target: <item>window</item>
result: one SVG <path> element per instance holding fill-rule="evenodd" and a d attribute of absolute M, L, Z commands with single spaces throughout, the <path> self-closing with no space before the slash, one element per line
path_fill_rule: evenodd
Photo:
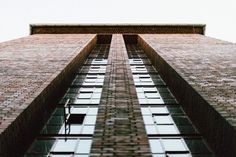
<path fill-rule="evenodd" d="M 189 153 L 189 150 L 187 146 L 182 138 L 164 138 L 162 139 L 150 139 L 149 141 L 152 153 L 157 153 L 174 154 L 178 154 L 182 153 L 185 154 Z"/>
<path fill-rule="evenodd" d="M 107 59 L 93 59 L 91 64 L 93 65 L 100 64 L 107 64 Z"/>
<path fill-rule="evenodd" d="M 171 117 L 168 113 L 167 109 L 164 107 L 155 107 L 153 111 L 152 108 L 153 107 L 144 107 L 146 108 L 142 108 L 143 118 L 146 130 L 148 135 L 159 134 L 157 135 L 170 134 L 179 134 L 178 128 L 176 127 L 174 122 Z M 151 113 L 153 112 L 154 114 Z"/>
<path fill-rule="evenodd" d="M 178 129 L 174 126 L 176 125 L 157 125 L 157 133 L 160 134 L 179 134 Z"/>
<path fill-rule="evenodd" d="M 104 79 L 104 75 L 87 75 L 82 85 L 85 86 L 102 86 L 103 84 Z"/>
<path fill-rule="evenodd" d="M 135 74 L 133 75 L 134 79 L 134 82 L 136 86 L 151 86 L 152 85 L 153 87 L 154 84 L 149 74 Z"/>
<path fill-rule="evenodd" d="M 154 120 L 152 116 L 143 116 L 144 124 L 147 124 L 145 125 L 150 124 L 154 124 Z"/>
<path fill-rule="evenodd" d="M 90 153 L 91 143 L 92 145 L 92 140 L 88 139 L 81 139 L 80 141 L 79 139 L 78 147 L 76 151 L 76 153 L 81 154 L 89 154 Z"/>
<path fill-rule="evenodd" d="M 185 141 L 188 147 L 193 154 L 195 153 L 198 154 L 209 154 L 211 153 L 202 139 L 198 138 L 185 138 Z"/>
<path fill-rule="evenodd" d="M 26 157 L 35 156 L 65 157 L 89 157 L 91 147 L 92 143 L 92 136 L 94 132 L 98 110 L 98 106 L 100 101 L 104 79 L 105 74 L 106 70 L 107 59 L 102 57 L 107 57 L 108 55 L 109 46 L 105 45 L 101 45 L 99 46 L 95 46 L 95 48 L 91 53 L 89 57 L 82 68 L 78 72 L 76 77 L 57 107 L 52 115 L 40 133 L 39 137 L 32 145 L 31 149 L 28 150 Z"/>
<path fill-rule="evenodd" d="M 163 115 L 165 116 L 162 115 L 160 116 L 154 116 L 155 123 L 158 124 L 173 124 L 174 123 L 172 119 L 169 115 Z"/>
<path fill-rule="evenodd" d="M 77 108 L 72 107 L 70 113 L 72 114 L 69 116 L 74 116 L 74 118 L 78 121 L 76 121 L 72 123 L 71 124 L 69 120 L 61 129 L 60 133 L 63 134 L 93 134 L 95 127 L 96 120 L 96 116 L 98 111 L 98 108 L 91 108 L 89 107 L 85 108 L 81 108 L 75 107 Z M 79 121 L 80 116 L 84 120 Z M 79 123 L 80 122 L 82 123 Z"/>
<path fill-rule="evenodd" d="M 66 138 L 68 139 L 61 138 L 57 138 L 54 140 L 46 139 L 42 140 L 40 139 L 35 141 L 30 149 L 29 153 L 26 155 L 31 156 L 48 156 L 46 155 L 54 156 L 58 156 L 62 157 L 73 156 L 73 157 L 80 156 L 89 156 L 90 151 L 92 143 L 92 142 L 91 138 Z"/>
<path fill-rule="evenodd" d="M 152 139 L 149 140 L 149 141 L 151 149 L 151 152 L 154 153 L 164 153 L 165 152 L 161 142 L 160 140 Z"/>
<path fill-rule="evenodd" d="M 164 103 L 156 87 L 136 87 L 137 94 L 139 101 L 140 104 L 162 104 Z"/>
<path fill-rule="evenodd" d="M 143 115 L 151 115 L 160 114 L 158 115 L 163 114 L 169 114 L 169 112 L 167 108 L 168 107 L 163 106 L 165 107 L 141 107 L 142 116 Z"/>
<path fill-rule="evenodd" d="M 99 74 L 102 73 L 100 74 L 105 73 L 106 69 L 106 66 L 101 66 L 95 65 L 97 66 L 93 65 L 92 65 L 89 70 L 88 73 L 90 74 L 94 74 L 92 73 L 97 74 Z"/>
<path fill-rule="evenodd" d="M 143 61 L 140 59 L 129 59 L 129 63 L 132 64 L 143 64 Z"/>
<path fill-rule="evenodd" d="M 158 74 L 156 70 L 150 63 L 145 54 L 137 45 L 132 45 L 127 48 L 129 55 L 129 61 L 136 89 L 138 99 L 141 106 L 141 110 L 145 126 L 146 132 L 149 137 L 150 146 L 153 157 L 189 157 L 199 155 L 209 156 L 210 152 L 209 151 L 201 140 L 201 138 L 198 133 L 185 114 L 167 87 L 165 83 Z M 188 137 L 195 136 L 199 139 L 185 138 L 184 140 L 183 135 Z"/>
<path fill-rule="evenodd" d="M 94 92 L 80 92 L 77 98 L 80 99 L 90 99 L 92 97 L 93 93 Z"/>
<path fill-rule="evenodd" d="M 53 153 L 65 152 L 69 153 L 73 153 L 75 150 L 77 142 L 77 140 L 73 139 L 68 139 L 66 140 L 62 139 L 58 139 L 55 143 L 51 151 Z"/>
<path fill-rule="evenodd" d="M 151 125 L 145 125 L 145 128 L 148 135 L 154 135 L 158 134 L 157 127 L 153 124 Z"/>
<path fill-rule="evenodd" d="M 72 124 L 83 124 L 84 119 L 86 115 L 84 114 L 69 114 L 69 116 L 67 122 L 67 123 Z"/>
<path fill-rule="evenodd" d="M 157 92 L 146 92 L 144 93 L 146 98 L 149 99 L 160 99 L 161 98 L 159 93 Z"/>
<path fill-rule="evenodd" d="M 147 73 L 147 70 L 145 66 L 141 65 L 135 65 L 131 66 L 131 69 L 132 73 Z"/>
<path fill-rule="evenodd" d="M 99 104 L 101 96 L 102 88 L 103 87 L 95 87 L 91 88 L 87 87 L 82 87 L 78 89 L 80 90 L 70 90 L 70 92 L 76 92 L 74 93 L 67 93 L 66 95 L 61 102 L 62 104 L 63 102 L 65 103 L 67 99 L 70 99 L 70 104 L 75 104 L 79 105 L 86 104 Z"/>

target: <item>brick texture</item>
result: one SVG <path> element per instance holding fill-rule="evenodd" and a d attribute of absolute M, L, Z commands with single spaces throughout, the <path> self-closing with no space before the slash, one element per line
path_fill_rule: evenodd
<path fill-rule="evenodd" d="M 184 107 L 189 115 L 208 141 L 219 156 L 236 156 L 235 147 L 236 149 L 236 77 L 236 44 L 231 43 L 199 35 L 184 35 L 178 34 L 166 35 L 162 34 L 154 35 L 147 35 L 139 35 L 139 43 L 146 51 L 154 64 L 157 68 L 180 102 Z"/>
<path fill-rule="evenodd" d="M 0 114 L 0 156 L 12 156 L 21 153 L 19 149 L 25 146 L 26 142 L 37 129 L 33 127 L 37 125 L 40 126 L 42 120 L 47 119 L 44 114 L 50 109 L 48 102 L 53 103 L 56 98 L 56 94 L 61 92 L 63 86 L 68 83 L 68 81 L 72 72 L 70 72 L 77 63 L 74 61 L 82 61 L 86 56 L 85 51 L 89 51 L 90 47 L 88 47 L 93 39 L 95 45 L 95 35 L 88 34 L 86 35 L 81 34 L 79 35 L 34 35 L 0 44 Z M 54 97 L 48 97 L 49 95 Z M 79 57 L 80 59 L 75 59 Z"/>
<path fill-rule="evenodd" d="M 142 156 L 150 156 L 150 150 L 147 136 L 145 130 L 140 108 L 137 98 L 134 84 L 133 80 L 126 50 L 124 42 L 122 35 L 117 34 L 112 37 L 111 45 L 109 53 L 108 62 L 102 94 L 101 102 L 100 102 L 96 125 L 95 132 L 93 139 L 92 149 L 91 156 L 135 156 L 133 157 Z"/>

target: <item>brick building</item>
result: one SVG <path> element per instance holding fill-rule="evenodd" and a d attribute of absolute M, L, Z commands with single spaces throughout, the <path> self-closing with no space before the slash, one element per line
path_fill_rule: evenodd
<path fill-rule="evenodd" d="M 236 157 L 236 44 L 223 41 L 204 36 L 205 25 L 143 25 L 31 25 L 30 36 L 0 44 L 0 156 L 5 157 L 17 156 L 34 157 L 49 156 L 56 157 L 119 156 L 190 157 L 211 157 L 215 156 L 230 157 Z"/>

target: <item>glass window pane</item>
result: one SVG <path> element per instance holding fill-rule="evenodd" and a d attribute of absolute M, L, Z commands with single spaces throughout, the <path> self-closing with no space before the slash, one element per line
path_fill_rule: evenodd
<path fill-rule="evenodd" d="M 137 93 L 138 99 L 144 99 L 145 97 L 144 93 Z"/>
<path fill-rule="evenodd" d="M 158 134 L 157 130 L 155 125 L 145 125 L 146 130 L 147 134 L 150 134 L 148 135 L 153 134 Z"/>
<path fill-rule="evenodd" d="M 87 154 L 85 153 L 89 154 L 90 152 L 92 141 L 93 140 L 87 139 L 80 139 L 79 142 L 76 153 L 78 153 L 83 154 L 81 153 Z"/>
<path fill-rule="evenodd" d="M 151 115 L 150 109 L 147 107 L 142 107 L 141 109 L 142 115 Z"/>
<path fill-rule="evenodd" d="M 146 99 L 139 99 L 139 104 L 147 104 L 148 103 Z"/>
<path fill-rule="evenodd" d="M 86 115 L 84 114 L 70 114 L 68 118 L 67 123 L 72 124 L 82 124 Z"/>
<path fill-rule="evenodd" d="M 183 139 L 162 139 L 162 141 L 164 148 L 165 151 L 188 151 L 188 150 L 185 146 L 182 140 Z"/>
<path fill-rule="evenodd" d="M 89 99 L 77 99 L 72 103 L 77 104 L 90 104 L 91 100 Z"/>
<path fill-rule="evenodd" d="M 89 113 L 88 111 L 87 115 L 97 115 L 98 111 L 98 108 L 89 108 Z"/>
<path fill-rule="evenodd" d="M 184 114 L 181 108 L 179 107 L 168 107 L 169 112 L 173 115 L 176 114 L 180 115 L 183 114 Z"/>
<path fill-rule="evenodd" d="M 158 133 L 161 134 L 179 134 L 179 133 L 175 126 L 173 125 L 157 125 Z"/>
<path fill-rule="evenodd" d="M 92 94 L 93 93 L 80 93 L 78 96 L 79 99 L 87 99 L 91 98 Z"/>
<path fill-rule="evenodd" d="M 94 91 L 96 93 L 101 93 L 102 92 L 102 88 L 95 88 Z"/>
<path fill-rule="evenodd" d="M 84 125 L 95 125 L 96 121 L 96 116 L 86 116 L 85 118 Z"/>
<path fill-rule="evenodd" d="M 101 99 L 91 99 L 91 104 L 99 104 L 100 100 Z"/>
<path fill-rule="evenodd" d="M 152 114 L 168 114 L 169 113 L 166 107 L 150 107 Z"/>
<path fill-rule="evenodd" d="M 76 125 L 73 124 L 65 126 L 67 127 L 66 134 L 80 134 L 81 132 L 81 127 L 83 126 L 79 125 Z M 61 129 L 60 134 L 65 134 L 65 128 L 63 127 L 65 127 L 64 125 Z"/>
<path fill-rule="evenodd" d="M 41 134 L 55 134 L 59 133 L 60 129 L 61 129 L 61 125 L 52 125 L 52 126 L 47 124 L 43 129 L 41 132 Z"/>
<path fill-rule="evenodd" d="M 86 113 L 88 109 L 89 108 L 79 108 L 75 107 L 77 108 L 73 107 L 71 109 L 71 113 L 74 114 L 86 114 Z"/>
<path fill-rule="evenodd" d="M 160 140 L 156 139 L 150 139 L 149 141 L 151 149 L 151 152 L 154 153 L 164 153 L 164 151 L 160 142 Z"/>
<path fill-rule="evenodd" d="M 155 87 L 146 87 L 142 89 L 146 92 L 157 92 L 157 88 Z"/>
<path fill-rule="evenodd" d="M 160 97 L 159 93 L 155 92 L 156 93 L 145 93 L 146 98 L 150 99 L 154 99 L 157 98 L 155 99 L 160 99 Z"/>
<path fill-rule="evenodd" d="M 173 119 L 177 125 L 191 125 L 191 124 L 187 117 L 185 116 L 173 116 L 172 115 Z"/>
<path fill-rule="evenodd" d="M 188 147 L 192 153 L 203 153 L 201 154 L 207 153 L 205 154 L 209 153 L 210 153 L 210 152 L 204 143 L 203 140 L 199 139 L 185 139 L 185 141 Z"/>
<path fill-rule="evenodd" d="M 92 97 L 94 99 L 100 99 L 101 97 L 101 93 L 94 93 Z"/>
<path fill-rule="evenodd" d="M 83 81 L 86 83 L 95 83 L 96 81 L 96 79 L 93 79 L 89 78 L 91 79 L 87 78 Z"/>
<path fill-rule="evenodd" d="M 144 85 L 142 86 L 149 85 L 154 85 L 153 82 L 140 82 L 140 85 Z"/>
<path fill-rule="evenodd" d="M 177 125 L 179 132 L 183 134 L 194 134 L 198 133 L 194 128 L 194 127 L 190 125 L 188 126 L 179 126 Z"/>
<path fill-rule="evenodd" d="M 64 115 L 64 108 L 57 108 L 53 114 L 53 116 L 60 116 Z"/>
<path fill-rule="evenodd" d="M 55 144 L 53 149 L 52 152 L 74 152 L 76 144 L 77 144 L 77 140 L 66 139 L 68 140 L 59 139 Z"/>
<path fill-rule="evenodd" d="M 142 93 L 143 92 L 143 88 L 141 87 L 136 87 L 137 94 L 140 93 Z"/>
<path fill-rule="evenodd" d="M 83 129 L 82 134 L 93 134 L 94 132 L 95 126 L 93 125 L 86 125 L 82 127 L 84 128 Z"/>
<path fill-rule="evenodd" d="M 62 116 L 52 116 L 48 122 L 49 125 L 60 125 L 64 123 L 64 117 Z"/>
<path fill-rule="evenodd" d="M 93 59 L 92 63 L 90 64 L 107 64 L 107 59 Z"/>
<path fill-rule="evenodd" d="M 156 124 L 173 124 L 173 121 L 172 121 L 170 116 L 168 115 L 166 116 L 154 116 L 154 117 Z"/>
<path fill-rule="evenodd" d="M 30 148 L 30 151 L 29 149 L 28 153 L 37 154 L 35 153 L 40 154 L 48 154 L 48 153 L 53 145 L 53 142 L 54 144 L 55 140 L 36 140 Z"/>
<path fill-rule="evenodd" d="M 143 116 L 144 124 L 154 124 L 153 117 L 151 116 Z"/>
<path fill-rule="evenodd" d="M 158 99 L 147 99 L 149 105 L 150 104 L 164 104 L 164 101 L 160 98 Z"/>
<path fill-rule="evenodd" d="M 85 82 L 84 81 L 83 86 L 95 86 L 97 84 L 94 82 Z"/>

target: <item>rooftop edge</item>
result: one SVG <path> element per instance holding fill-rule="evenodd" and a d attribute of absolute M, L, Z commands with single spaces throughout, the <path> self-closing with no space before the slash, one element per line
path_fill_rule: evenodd
<path fill-rule="evenodd" d="M 86 23 L 82 24 L 30 24 L 30 35 L 35 34 L 91 34 L 112 34 L 116 33 L 131 34 L 164 34 L 200 34 L 205 35 L 205 31 L 206 25 L 204 24 L 161 24 L 151 23 L 147 24 L 135 23 L 132 24 L 128 23 L 112 24 L 107 23 L 101 24 L 93 24 Z"/>

